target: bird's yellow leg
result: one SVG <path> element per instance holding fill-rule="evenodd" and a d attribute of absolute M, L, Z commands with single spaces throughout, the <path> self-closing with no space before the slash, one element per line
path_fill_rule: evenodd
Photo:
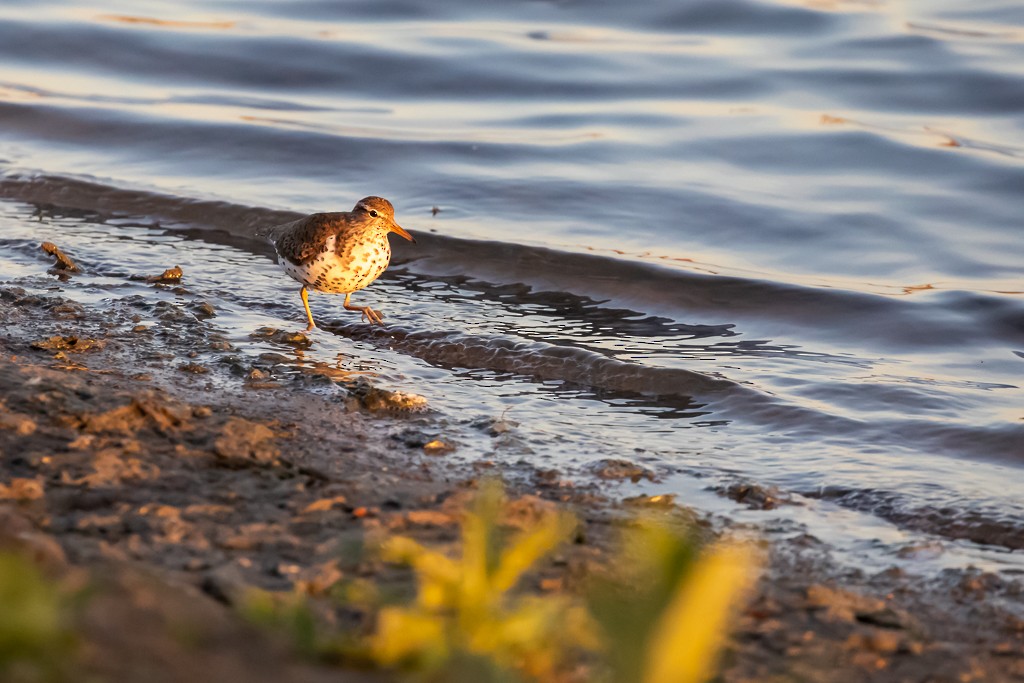
<path fill-rule="evenodd" d="M 309 305 L 307 287 L 303 285 L 300 291 L 300 293 L 308 319 L 307 331 L 313 330 L 316 326 L 313 319 Z"/>
<path fill-rule="evenodd" d="M 363 319 L 368 321 L 373 324 L 383 325 L 382 314 L 378 311 L 376 311 L 369 307 L 363 307 L 350 305 L 350 301 L 351 293 L 347 293 L 343 305 L 345 309 L 355 311 L 361 311 Z"/>

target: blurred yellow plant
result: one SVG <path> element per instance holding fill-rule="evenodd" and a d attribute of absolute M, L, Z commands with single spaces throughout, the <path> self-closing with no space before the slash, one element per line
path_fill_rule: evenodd
<path fill-rule="evenodd" d="M 481 658 L 493 666 L 491 680 L 507 680 L 514 671 L 535 679 L 549 680 L 583 650 L 595 649 L 597 643 L 590 620 L 584 609 L 567 595 L 517 596 L 511 594 L 523 575 L 570 536 L 576 526 L 574 517 L 563 511 L 545 513 L 533 526 L 508 539 L 500 523 L 505 497 L 500 483 L 489 481 L 483 484 L 463 522 L 461 558 L 453 558 L 403 537 L 389 537 L 381 543 L 381 553 L 386 560 L 410 565 L 415 570 L 418 592 L 413 605 L 381 609 L 376 631 L 371 640 L 371 650 L 380 663 L 390 665 L 402 664 L 415 670 L 435 671 L 454 662 Z"/>
<path fill-rule="evenodd" d="M 604 653 L 611 683 L 703 683 L 713 677 L 719 653 L 727 641 L 729 621 L 742 604 L 755 579 L 757 564 L 756 554 L 750 545 L 731 541 L 719 541 L 702 550 L 692 538 L 667 516 L 647 514 L 623 531 L 619 555 L 615 560 L 609 576 L 596 580 L 588 594 L 590 612 L 600 626 L 606 645 Z"/>
<path fill-rule="evenodd" d="M 516 536 L 507 538 L 500 521 L 505 499 L 500 483 L 485 482 L 462 523 L 462 556 L 454 558 L 404 537 L 389 537 L 380 544 L 383 559 L 412 566 L 417 580 L 417 595 L 413 604 L 381 608 L 370 646 L 372 657 L 382 665 L 399 665 L 436 680 L 558 680 L 583 660 L 587 668 L 574 671 L 574 681 L 585 671 L 588 679 L 605 683 L 704 683 L 712 676 L 719 651 L 726 642 L 728 622 L 752 585 L 757 562 L 750 546 L 722 540 L 701 552 L 699 545 L 670 515 L 649 513 L 634 519 L 623 531 L 617 553 L 611 557 L 608 574 L 592 581 L 584 602 L 567 593 L 519 597 L 512 592 L 524 574 L 569 538 L 577 523 L 566 511 L 550 512 Z"/>
<path fill-rule="evenodd" d="M 644 683 L 702 683 L 712 677 L 718 652 L 725 643 L 728 633 L 728 622 L 752 584 L 753 557 L 749 546 L 728 542 L 721 542 L 711 547 L 692 570 L 689 577 L 679 585 L 656 625 L 646 652 L 647 660 L 643 678 Z"/>

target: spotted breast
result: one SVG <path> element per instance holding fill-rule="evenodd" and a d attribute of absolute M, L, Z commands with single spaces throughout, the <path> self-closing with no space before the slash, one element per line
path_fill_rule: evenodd
<path fill-rule="evenodd" d="M 283 265 L 285 272 L 297 281 L 318 291 L 330 293 L 350 293 L 363 289 L 379 277 L 390 264 L 391 250 L 386 234 L 383 230 L 380 235 L 360 234 L 347 239 L 334 234 L 326 239 L 320 252 L 304 263 L 295 264 L 285 259 Z"/>

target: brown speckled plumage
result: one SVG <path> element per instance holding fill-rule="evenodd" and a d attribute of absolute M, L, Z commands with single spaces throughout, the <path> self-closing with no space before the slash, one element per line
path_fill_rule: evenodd
<path fill-rule="evenodd" d="M 307 288 L 325 292 L 346 294 L 344 308 L 360 311 L 369 322 L 382 324 L 380 313 L 368 307 L 350 306 L 350 294 L 369 285 L 388 267 L 391 254 L 388 233 L 394 232 L 411 241 L 416 241 L 394 221 L 394 208 L 388 200 L 372 196 L 359 200 L 351 212 L 318 213 L 268 230 L 267 235 L 278 253 L 281 265 L 288 274 L 303 285 L 301 292 L 311 330 L 315 325 L 307 303 Z"/>

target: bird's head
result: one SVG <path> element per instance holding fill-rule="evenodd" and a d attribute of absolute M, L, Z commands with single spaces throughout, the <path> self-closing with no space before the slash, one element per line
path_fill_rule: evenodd
<path fill-rule="evenodd" d="M 394 232 L 410 242 L 415 242 L 415 238 L 394 221 L 394 208 L 390 201 L 381 197 L 371 196 L 362 199 L 357 202 L 352 213 L 359 215 L 372 225 L 379 225 L 386 228 L 388 232 Z"/>

